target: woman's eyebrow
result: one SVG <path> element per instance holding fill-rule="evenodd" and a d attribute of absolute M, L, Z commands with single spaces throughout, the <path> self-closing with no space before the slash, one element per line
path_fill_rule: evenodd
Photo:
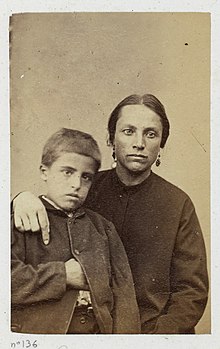
<path fill-rule="evenodd" d="M 153 130 L 154 131 L 158 131 L 158 128 L 154 126 L 149 126 L 151 127 L 147 127 L 143 130 L 148 131 Z"/>
<path fill-rule="evenodd" d="M 133 125 L 129 124 L 126 124 L 122 125 L 122 128 L 131 128 L 135 129 L 137 128 Z"/>
<path fill-rule="evenodd" d="M 145 131 L 149 131 L 152 130 L 156 132 L 158 132 L 158 128 L 154 126 L 150 126 L 146 127 L 143 126 L 143 130 Z M 128 128 L 137 129 L 137 127 L 133 125 L 129 124 L 125 124 L 121 126 L 122 130 L 124 128 Z"/>

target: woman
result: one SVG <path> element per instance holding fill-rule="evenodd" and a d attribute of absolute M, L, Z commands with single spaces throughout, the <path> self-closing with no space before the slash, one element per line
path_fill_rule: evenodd
<path fill-rule="evenodd" d="M 164 147 L 169 135 L 169 122 L 163 105 L 156 97 L 150 94 L 141 95 L 130 95 L 118 104 L 111 114 L 108 123 L 109 141 L 113 149 L 113 155 L 116 165 L 114 169 L 99 172 L 95 179 L 86 202 L 87 207 L 91 208 L 113 222 L 124 245 L 129 261 L 133 276 L 142 325 L 142 333 L 167 334 L 194 333 L 194 328 L 203 314 L 207 302 L 208 284 L 205 247 L 201 230 L 194 207 L 189 197 L 183 191 L 152 172 L 151 168 L 153 164 L 160 165 L 160 148 Z M 35 204 L 29 206 L 33 199 L 33 193 L 22 193 L 14 200 L 15 224 L 21 230 L 37 230 L 44 225 L 45 219 L 40 202 L 35 198 Z"/>

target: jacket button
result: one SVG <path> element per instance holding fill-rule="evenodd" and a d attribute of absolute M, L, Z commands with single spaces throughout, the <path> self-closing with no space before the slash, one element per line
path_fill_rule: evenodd
<path fill-rule="evenodd" d="M 84 324 L 86 321 L 85 317 L 83 315 L 80 319 L 80 323 Z"/>
<path fill-rule="evenodd" d="M 78 256 L 80 254 L 79 250 L 75 249 L 75 252 Z"/>

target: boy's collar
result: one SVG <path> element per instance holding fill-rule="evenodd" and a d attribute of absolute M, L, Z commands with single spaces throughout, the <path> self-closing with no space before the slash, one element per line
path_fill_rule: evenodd
<path fill-rule="evenodd" d="M 48 198 L 44 195 L 42 195 L 41 198 L 42 198 L 55 208 L 58 210 L 64 211 L 62 209 L 55 204 L 52 200 Z"/>
<path fill-rule="evenodd" d="M 85 214 L 85 212 L 84 208 L 80 207 L 77 210 L 68 212 L 64 210 L 59 207 L 51 200 L 44 195 L 41 195 L 40 198 L 43 202 L 46 208 L 51 210 L 55 210 L 68 216 L 69 218 L 76 217 L 80 216 Z"/>

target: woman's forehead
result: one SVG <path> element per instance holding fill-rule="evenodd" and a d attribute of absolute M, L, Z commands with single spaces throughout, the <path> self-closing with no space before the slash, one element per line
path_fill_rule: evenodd
<path fill-rule="evenodd" d="M 150 126 L 161 127 L 162 127 L 161 120 L 160 116 L 153 111 L 149 108 L 144 105 L 127 105 L 122 108 L 120 112 L 119 118 L 117 122 L 116 127 L 120 127 L 124 125 L 128 125 L 136 127 L 146 128 Z"/>

